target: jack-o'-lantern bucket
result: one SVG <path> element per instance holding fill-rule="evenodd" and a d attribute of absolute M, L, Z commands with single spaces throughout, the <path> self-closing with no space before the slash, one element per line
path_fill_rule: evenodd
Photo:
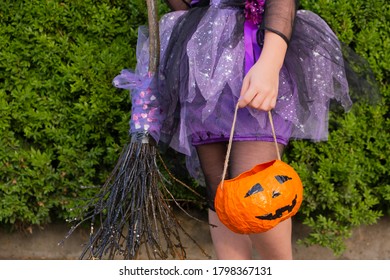
<path fill-rule="evenodd" d="M 296 214 L 302 202 L 303 196 L 303 187 L 300 179 L 298 175 L 292 167 L 280 160 L 273 160 L 256 166 L 233 179 L 222 181 L 218 187 L 215 199 L 215 208 L 218 216 L 222 223 L 234 232 L 244 234 L 264 232 L 274 227 L 280 222 L 289 218 Z"/>
<path fill-rule="evenodd" d="M 214 205 L 217 214 L 221 222 L 227 227 L 234 232 L 243 234 L 258 233 L 264 232 L 271 229 L 281 222 L 295 215 L 298 211 L 301 205 L 303 198 L 303 187 L 299 176 L 291 166 L 281 160 L 274 128 L 271 111 L 268 114 L 275 143 L 276 153 L 278 159 L 256 165 L 251 169 L 230 180 L 222 180 L 217 189 Z M 238 107 L 237 103 L 235 111 L 225 164 L 222 178 L 225 178 L 232 142 Z"/>

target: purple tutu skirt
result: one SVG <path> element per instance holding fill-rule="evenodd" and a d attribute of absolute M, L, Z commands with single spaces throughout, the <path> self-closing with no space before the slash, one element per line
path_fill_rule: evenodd
<path fill-rule="evenodd" d="M 178 87 L 173 94 L 162 68 L 158 80 L 162 114 L 164 121 L 156 140 L 164 142 L 176 150 L 189 156 L 188 167 L 191 174 L 197 177 L 195 145 L 220 141 L 225 141 L 229 138 L 232 125 L 234 109 L 239 96 L 244 75 L 244 17 L 242 8 L 221 6 L 214 0 L 198 18 L 196 28 L 181 44 L 185 62 L 177 61 L 177 70 L 173 74 L 175 81 L 169 81 Z M 347 80 L 339 41 L 327 24 L 317 15 L 309 11 L 299 10 L 296 17 L 294 31 L 280 75 L 278 97 L 273 116 L 278 143 L 287 144 L 290 139 L 309 139 L 313 141 L 326 140 L 328 135 L 328 119 L 329 103 L 332 98 L 338 100 L 345 109 L 349 109 L 352 103 L 349 97 Z M 255 140 L 273 141 L 267 113 L 249 108 L 241 108 L 239 112 L 234 137 L 235 141 Z M 161 66 L 172 56 L 172 52 L 167 50 L 173 29 L 189 11 L 176 11 L 164 15 L 160 22 Z M 137 50 L 137 74 L 148 75 L 149 45 L 146 27 L 140 28 Z"/>

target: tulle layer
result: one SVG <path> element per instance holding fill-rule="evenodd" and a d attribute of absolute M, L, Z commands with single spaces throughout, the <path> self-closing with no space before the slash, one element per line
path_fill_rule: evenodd
<path fill-rule="evenodd" d="M 242 8 L 212 6 L 168 13 L 160 21 L 161 64 L 158 79 L 158 93 L 162 114 L 161 133 L 154 139 L 168 145 L 180 152 L 196 158 L 194 151 L 193 142 L 208 141 L 207 136 L 223 139 L 228 139 L 230 133 L 235 105 L 239 96 L 244 75 L 244 18 Z M 338 39 L 326 23 L 317 15 L 309 11 L 299 10 L 296 17 L 294 31 L 280 75 L 278 99 L 273 113 L 277 137 L 282 144 L 290 139 L 309 139 L 315 141 L 326 140 L 328 135 L 328 119 L 329 103 L 332 98 L 338 100 L 345 109 L 349 109 L 352 103 L 349 97 L 342 53 Z M 267 113 L 243 107 L 239 112 L 235 133 L 238 138 L 268 139 L 272 142 L 272 136 L 268 122 Z M 141 28 L 137 48 L 137 62 L 136 73 L 142 76 L 147 76 L 149 56 L 148 36 L 145 28 Z M 190 172 L 194 175 L 195 165 L 190 164 Z"/>
<path fill-rule="evenodd" d="M 219 135 L 229 136 L 232 121 L 234 106 L 238 99 L 244 74 L 244 64 L 243 17 L 242 10 L 237 8 L 222 8 L 211 6 L 205 12 L 186 46 L 182 46 L 188 59 L 188 69 L 179 68 L 179 72 L 174 74 L 178 80 L 186 73 L 188 79 L 187 88 L 180 88 L 178 104 L 166 103 L 173 108 L 162 109 L 167 113 L 164 117 L 178 119 L 175 126 L 171 125 L 161 128 L 164 134 L 174 135 L 170 143 L 173 148 L 186 154 L 190 154 L 191 139 L 207 132 Z M 327 140 L 328 132 L 327 125 L 330 98 L 338 100 L 348 110 L 352 104 L 348 94 L 348 84 L 345 74 L 343 59 L 338 39 L 326 23 L 317 15 L 309 11 L 299 10 L 296 18 L 294 32 L 280 76 L 278 100 L 273 113 L 279 117 L 275 125 L 287 121 L 293 124 L 291 138 L 308 139 L 315 141 Z M 260 136 L 267 125 L 267 114 L 255 110 L 243 108 L 236 131 L 237 135 Z M 167 14 L 160 20 L 161 46 L 162 61 L 171 53 L 165 53 L 174 25 L 185 17 L 187 12 L 180 11 Z M 138 59 L 137 71 L 144 75 L 147 71 L 148 53 L 148 45 L 147 36 L 140 36 L 137 55 Z M 161 95 L 161 100 L 174 100 L 174 98 Z M 165 84 L 164 75 L 160 75 L 161 83 Z"/>

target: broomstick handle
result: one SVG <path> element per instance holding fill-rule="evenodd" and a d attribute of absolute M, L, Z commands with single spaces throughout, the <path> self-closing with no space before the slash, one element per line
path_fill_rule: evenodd
<path fill-rule="evenodd" d="M 149 70 L 150 76 L 157 72 L 160 56 L 160 49 L 159 32 L 158 17 L 158 13 L 157 8 L 158 10 L 157 1 L 155 0 L 146 0 L 147 9 L 148 13 L 148 17 L 149 39 Z"/>

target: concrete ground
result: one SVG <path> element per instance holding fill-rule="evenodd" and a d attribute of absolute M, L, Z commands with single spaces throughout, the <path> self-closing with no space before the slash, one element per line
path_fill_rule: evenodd
<path fill-rule="evenodd" d="M 44 260 L 67 260 L 78 259 L 82 249 L 82 245 L 88 238 L 89 230 L 85 229 L 79 229 L 61 246 L 57 245 L 64 237 L 69 229 L 69 225 L 65 224 L 51 224 L 44 227 L 34 227 L 29 233 L 14 232 L 16 233 L 10 233 L 5 230 L 0 228 L 0 259 L 5 260 L 27 260 L 31 259 Z M 307 247 L 303 245 L 298 245 L 296 241 L 303 238 L 307 232 L 307 228 L 304 226 L 295 222 L 293 232 L 293 250 L 295 259 L 306 260 L 333 260 L 337 259 L 360 260 L 386 260 L 390 259 L 390 217 L 383 217 L 377 224 L 369 226 L 363 226 L 354 230 L 351 238 L 346 241 L 347 248 L 343 255 L 339 257 L 334 256 L 331 250 L 318 246 L 313 246 Z M 201 246 L 213 259 L 215 259 L 208 228 L 206 222 L 202 223 L 183 216 L 179 215 L 182 225 L 186 230 Z M 182 243 L 188 245 L 186 250 L 187 254 L 187 259 L 197 260 L 208 259 L 188 238 L 183 237 Z M 206 221 L 206 213 L 197 213 L 199 218 Z M 140 259 L 146 258 L 145 254 L 140 253 Z"/>

